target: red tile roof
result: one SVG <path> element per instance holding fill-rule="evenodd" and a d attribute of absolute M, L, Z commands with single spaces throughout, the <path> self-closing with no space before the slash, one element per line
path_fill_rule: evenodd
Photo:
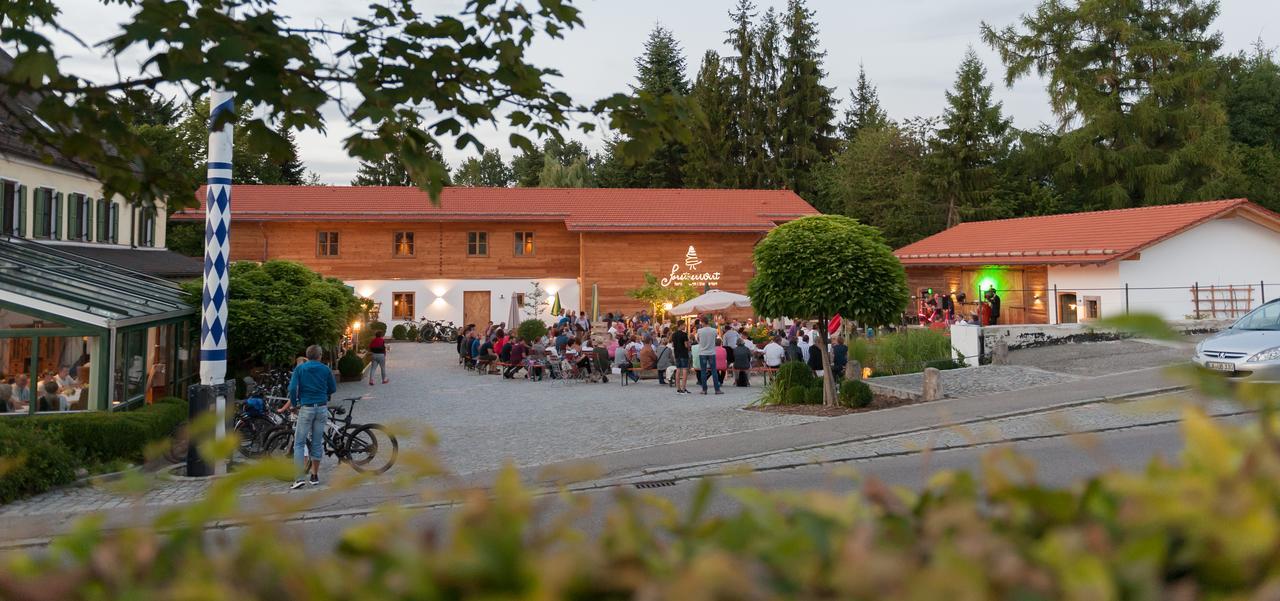
<path fill-rule="evenodd" d="M 232 214 L 235 221 L 563 221 L 570 231 L 682 231 L 765 232 L 782 222 L 818 212 L 791 190 L 680 189 L 512 188 L 445 187 L 438 205 L 433 205 L 425 192 L 413 187 L 235 185 L 232 194 Z M 205 187 L 196 192 L 200 207 L 175 213 L 174 220 L 204 219 Z"/>
<path fill-rule="evenodd" d="M 978 222 L 964 223 L 899 249 L 895 253 L 904 265 L 931 266 L 1006 264 L 1101 264 L 1132 256 L 1145 248 L 1212 219 L 1240 214 L 1280 230 L 1280 216 L 1244 199 L 1214 201 Z"/>

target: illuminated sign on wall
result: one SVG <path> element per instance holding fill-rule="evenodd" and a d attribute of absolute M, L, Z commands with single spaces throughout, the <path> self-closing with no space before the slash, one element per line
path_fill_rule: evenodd
<path fill-rule="evenodd" d="M 697 267 L 704 262 L 698 257 L 694 246 L 690 245 L 684 259 L 685 270 L 681 272 L 681 266 L 679 262 L 673 264 L 669 276 L 662 279 L 659 283 L 664 287 L 680 284 L 700 284 L 717 287 L 721 276 L 720 272 L 699 272 Z"/>

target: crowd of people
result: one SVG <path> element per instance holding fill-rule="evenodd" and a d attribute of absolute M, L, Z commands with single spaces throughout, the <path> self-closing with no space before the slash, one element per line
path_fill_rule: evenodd
<path fill-rule="evenodd" d="M 803 361 L 820 375 L 823 369 L 823 352 L 830 352 L 832 369 L 841 374 L 848 359 L 848 348 L 838 336 L 824 349 L 814 323 L 783 320 L 731 319 L 722 314 L 660 322 L 643 310 L 630 316 L 606 313 L 596 329 L 585 312 L 567 312 L 543 335 L 533 340 L 522 339 L 504 323 L 466 324 L 455 340 L 460 364 L 483 373 L 500 373 L 506 378 L 579 378 L 607 383 L 612 375 L 634 383 L 644 377 L 654 377 L 660 385 L 672 387 L 677 394 L 689 394 L 689 374 L 692 370 L 700 394 L 719 393 L 729 377 L 735 386 L 749 386 L 751 373 L 769 374 L 786 361 Z"/>
<path fill-rule="evenodd" d="M 937 329 L 941 329 L 954 324 L 977 323 L 981 325 L 998 325 L 1000 316 L 1001 300 L 994 288 L 983 290 L 982 302 L 978 304 L 976 313 L 966 314 L 962 308 L 966 305 L 967 297 L 964 292 L 956 292 L 952 294 L 944 294 L 936 292 L 929 296 L 925 296 L 920 304 L 919 319 L 922 325 Z"/>
<path fill-rule="evenodd" d="M 59 412 L 82 408 L 78 404 L 87 393 L 89 366 L 89 358 L 87 353 L 72 365 L 64 365 L 57 369 L 43 373 L 33 387 L 29 375 L 22 373 L 9 376 L 0 381 L 0 413 L 27 413 L 32 403 L 36 405 L 36 412 Z"/>

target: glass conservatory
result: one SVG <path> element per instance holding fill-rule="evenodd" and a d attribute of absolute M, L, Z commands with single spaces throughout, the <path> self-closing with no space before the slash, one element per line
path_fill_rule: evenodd
<path fill-rule="evenodd" d="M 171 395 L 185 396 L 184 387 L 193 382 L 197 372 L 197 311 L 185 300 L 185 293 L 174 283 L 59 250 L 55 247 L 18 239 L 0 239 L 0 416 L 53 412 L 111 410 Z"/>

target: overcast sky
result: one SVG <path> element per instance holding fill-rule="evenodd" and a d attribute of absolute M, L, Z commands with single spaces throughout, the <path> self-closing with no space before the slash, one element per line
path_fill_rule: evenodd
<path fill-rule="evenodd" d="M 944 104 L 944 93 L 966 48 L 972 45 L 986 62 L 991 78 L 997 82 L 995 94 L 1018 127 L 1030 128 L 1050 119 L 1042 82 L 1028 78 L 1007 89 L 1000 80 L 1003 72 L 997 58 L 978 38 L 982 20 L 999 27 L 1015 22 L 1019 15 L 1034 9 L 1034 0 L 809 0 L 809 6 L 816 11 L 822 47 L 826 50 L 827 85 L 835 87 L 843 104 L 863 63 L 891 118 L 940 115 Z M 556 67 L 564 76 L 556 85 L 583 103 L 626 89 L 635 76 L 634 58 L 641 52 L 645 38 L 656 22 L 669 28 L 684 47 L 691 80 L 707 48 L 729 53 L 722 43 L 730 23 L 727 14 L 737 0 L 578 0 L 586 27 L 568 32 L 564 39 L 538 41 L 531 55 L 538 65 Z M 1270 46 L 1280 45 L 1280 0 L 1223 0 L 1216 28 L 1224 34 L 1226 50 L 1233 52 L 1250 46 L 1259 36 Z M 350 131 L 331 117 L 328 136 L 309 131 L 297 136 L 303 162 L 327 184 L 348 184 L 358 163 L 344 154 L 340 141 Z M 126 21 L 131 13 L 117 5 L 105 6 L 97 0 L 68 0 L 61 2 L 63 24 L 89 42 L 99 41 L 117 28 L 103 25 Z M 362 0 L 279 0 L 280 9 L 303 26 L 321 20 L 332 25 L 364 11 Z M 115 77 L 111 62 L 64 40 L 58 46 L 73 71 L 102 81 Z M 505 131 L 488 128 L 474 133 L 484 142 L 511 156 Z M 418 2 L 424 11 L 457 12 L 461 0 Z M 468 153 L 446 148 L 446 158 L 455 167 Z M 786 0 L 757 0 L 757 5 L 783 7 Z M 600 148 L 599 134 L 588 140 L 590 147 Z"/>

